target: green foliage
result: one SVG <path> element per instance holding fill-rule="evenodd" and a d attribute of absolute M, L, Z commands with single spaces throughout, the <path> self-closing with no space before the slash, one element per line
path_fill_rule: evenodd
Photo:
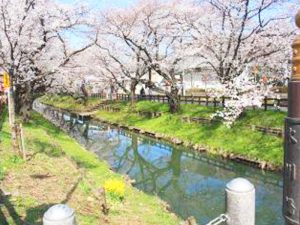
<path fill-rule="evenodd" d="M 18 155 L 12 155 L 8 158 L 8 162 L 11 164 L 21 164 L 25 161 Z"/>
<path fill-rule="evenodd" d="M 54 105 L 57 107 L 63 108 L 68 110 L 72 110 L 80 112 L 84 111 L 88 111 L 93 109 L 102 102 L 102 100 L 98 98 L 91 98 L 87 99 L 87 103 L 80 98 L 76 98 L 71 96 L 63 95 L 46 95 L 42 97 L 41 96 L 40 101 L 47 104 Z"/>
<path fill-rule="evenodd" d="M 217 108 L 216 108 L 204 106 L 192 104 L 183 104 L 182 103 L 180 112 L 177 114 L 184 116 L 197 117 L 210 118 L 212 114 L 213 114 L 219 109 Z"/>
<path fill-rule="evenodd" d="M 124 183 L 126 191 L 126 211 L 123 202 L 117 201 L 109 194 L 107 200 L 111 210 L 107 217 L 99 213 L 99 200 L 93 197 L 97 194 L 96 190 L 103 186 L 107 180 L 123 180 L 122 176 L 111 171 L 107 163 L 100 161 L 95 154 L 84 149 L 73 139 L 37 114 L 33 113 L 29 122 L 24 125 L 24 129 L 27 150 L 30 155 L 28 162 L 24 162 L 20 157 L 14 155 L 11 144 L 10 129 L 6 114 L 2 128 L 0 128 L 0 181 L 6 173 L 11 174 L 10 179 L 5 179 L 0 183 L 10 191 L 18 189 L 20 193 L 7 200 L 10 206 L 23 221 L 27 224 L 42 224 L 41 218 L 43 214 L 53 203 L 66 201 L 72 207 L 76 209 L 76 214 L 79 224 L 97 224 L 105 219 L 109 220 L 111 224 L 121 224 L 124 218 L 134 224 L 173 225 L 181 223 L 179 219 L 165 210 L 162 203 L 158 197 L 151 196 L 139 191 L 128 184 Z M 8 212 L 4 211 L 8 216 L 7 220 L 9 224 L 14 224 Z M 50 188 L 47 181 L 42 179 L 55 179 Z M 41 179 L 40 185 L 35 185 L 38 179 Z M 50 194 L 44 190 L 51 190 Z M 55 195 L 52 194 L 55 189 Z"/>
<path fill-rule="evenodd" d="M 161 103 L 157 102 L 145 101 L 140 101 L 136 103 L 136 109 L 139 111 L 157 112 L 168 112 L 169 110 L 169 106 L 166 104 Z"/>
<path fill-rule="evenodd" d="M 254 125 L 267 127 L 276 128 L 283 128 L 284 124 L 284 120 L 287 115 L 287 113 L 286 112 L 267 110 L 269 111 L 259 110 L 247 110 L 241 117 L 237 122 L 246 126 Z"/>

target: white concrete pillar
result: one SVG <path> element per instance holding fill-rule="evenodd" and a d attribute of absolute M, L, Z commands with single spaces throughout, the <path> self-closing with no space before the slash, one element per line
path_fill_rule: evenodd
<path fill-rule="evenodd" d="M 43 220 L 43 225 L 76 225 L 75 213 L 73 209 L 72 209 L 66 205 L 62 204 L 57 204 L 48 209 L 44 215 Z"/>
<path fill-rule="evenodd" d="M 15 122 L 15 111 L 14 102 L 12 90 L 12 87 L 8 89 L 7 92 L 8 105 L 9 119 L 10 126 L 14 126 Z"/>
<path fill-rule="evenodd" d="M 226 186 L 226 208 L 227 212 L 226 213 L 228 217 L 227 225 L 255 225 L 255 189 L 252 183 L 247 180 L 243 178 L 236 178 L 229 182 Z"/>

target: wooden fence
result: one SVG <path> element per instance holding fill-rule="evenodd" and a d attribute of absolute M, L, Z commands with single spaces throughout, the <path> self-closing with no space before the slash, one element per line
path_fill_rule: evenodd
<path fill-rule="evenodd" d="M 226 100 L 231 99 L 228 97 L 215 98 L 207 96 L 183 96 L 179 95 L 179 100 L 181 104 L 196 104 L 217 107 L 224 107 L 225 105 Z M 265 97 L 263 101 L 262 107 L 263 107 L 265 111 L 269 109 L 275 109 L 279 107 L 282 108 L 287 108 L 288 99 L 284 98 L 273 98 Z M 169 100 L 167 96 L 161 95 L 136 95 L 136 100 L 146 100 L 164 103 L 168 103 Z M 130 95 L 122 94 L 117 94 L 115 95 L 114 95 L 113 99 L 124 101 L 130 101 Z M 91 97 L 102 98 L 106 98 L 106 95 L 100 94 L 92 94 Z"/>

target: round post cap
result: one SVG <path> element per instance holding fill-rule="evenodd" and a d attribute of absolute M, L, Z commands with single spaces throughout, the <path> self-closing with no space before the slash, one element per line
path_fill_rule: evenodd
<path fill-rule="evenodd" d="M 227 189 L 233 192 L 235 192 L 244 193 L 249 192 L 254 190 L 254 185 L 246 179 L 244 178 L 236 178 L 227 183 L 226 188 Z"/>
<path fill-rule="evenodd" d="M 297 25 L 299 29 L 300 27 L 300 10 L 299 10 L 295 18 L 296 25 Z"/>
<path fill-rule="evenodd" d="M 74 214 L 74 210 L 68 206 L 64 204 L 57 204 L 48 209 L 44 215 L 44 220 L 53 221 L 57 221 L 64 220 L 73 216 Z"/>

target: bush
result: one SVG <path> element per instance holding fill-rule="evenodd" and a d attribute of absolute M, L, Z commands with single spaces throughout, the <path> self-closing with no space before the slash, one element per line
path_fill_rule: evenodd
<path fill-rule="evenodd" d="M 111 180 L 107 180 L 104 185 L 105 190 L 113 199 L 122 200 L 124 198 L 125 194 L 125 184 L 122 180 L 116 179 L 109 179 Z"/>

